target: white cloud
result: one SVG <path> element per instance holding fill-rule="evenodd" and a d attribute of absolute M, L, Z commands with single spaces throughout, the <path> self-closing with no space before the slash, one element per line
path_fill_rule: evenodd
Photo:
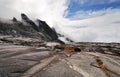
<path fill-rule="evenodd" d="M 120 11 L 119 9 L 115 9 L 107 8 L 109 9 L 104 9 L 97 11 L 91 11 L 93 10 L 85 11 L 78 11 L 71 17 L 70 18 L 70 19 L 75 20 L 85 19 L 88 18 L 86 19 L 91 18 L 105 15 L 106 14 L 114 13 L 115 12 Z"/>
<path fill-rule="evenodd" d="M 83 12 L 85 11 L 80 11 L 76 13 L 76 15 L 72 18 L 76 20 L 72 20 L 65 18 L 64 18 L 67 13 L 66 9 L 67 9 L 69 4 L 68 0 L 11 0 L 0 0 L 0 8 L 1 12 L 0 13 L 0 17 L 7 18 L 11 18 L 14 16 L 20 19 L 19 14 L 22 12 L 26 13 L 29 17 L 34 18 L 34 17 L 37 18 L 47 21 L 47 22 L 50 26 L 54 26 L 58 32 L 62 33 L 67 37 L 71 38 L 72 40 L 79 41 L 96 42 L 94 41 L 105 42 L 120 42 L 120 25 L 120 9 L 110 9 L 98 11 L 97 12 L 91 11 Z M 79 20 L 79 19 L 83 19 L 84 20 Z M 111 0 L 109 1 L 113 1 L 115 0 Z M 84 0 L 80 0 L 82 1 Z M 82 3 L 84 3 L 83 1 Z"/>
<path fill-rule="evenodd" d="M 120 42 L 120 33 L 119 35 L 120 31 L 120 9 L 109 9 L 109 11 L 103 10 L 105 12 L 98 12 L 100 13 L 104 13 L 106 14 L 102 15 L 86 19 L 80 20 L 71 20 L 67 21 L 68 23 L 69 24 L 65 24 L 67 25 L 63 27 L 65 28 L 61 27 L 61 30 L 65 32 L 64 34 L 71 38 L 72 39 L 76 41 L 81 41 L 92 42 L 90 41 L 95 42 Z M 70 26 L 67 26 L 68 25 Z"/>
<path fill-rule="evenodd" d="M 68 7 L 68 1 L 66 0 L 11 0 L 13 1 L 9 0 L 0 0 L 0 2 L 1 8 L 3 13 L 7 13 L 6 12 L 10 14 L 4 14 L 4 15 L 0 13 L 0 17 L 4 17 L 5 18 L 9 17 L 9 18 L 14 15 L 15 16 L 18 18 L 18 17 L 20 18 L 18 15 L 22 12 L 26 13 L 26 14 L 32 18 L 39 18 L 43 20 L 47 21 L 47 22 L 50 26 L 54 25 L 55 21 L 59 21 L 59 20 L 63 19 L 63 17 L 65 13 L 65 11 Z M 15 14 L 13 13 L 17 13 L 17 15 Z M 10 10 L 8 11 L 6 10 Z M 10 13 L 9 11 L 10 11 L 11 11 Z"/>
<path fill-rule="evenodd" d="M 88 5 L 92 5 L 101 4 L 112 3 L 120 0 L 103 0 L 97 1 L 99 0 L 70 0 L 78 3 L 81 5 L 87 4 Z"/>

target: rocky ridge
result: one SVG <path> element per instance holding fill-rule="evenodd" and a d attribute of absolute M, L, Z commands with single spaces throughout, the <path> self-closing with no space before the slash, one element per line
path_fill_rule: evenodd
<path fill-rule="evenodd" d="M 0 35 L 6 36 L 4 35 L 8 36 L 9 35 L 14 37 L 12 38 L 16 37 L 14 38 L 18 37 L 33 38 L 38 39 L 42 41 L 42 40 L 45 41 L 54 41 L 62 43 L 64 43 L 58 39 L 58 36 L 56 32 L 51 28 L 49 26 L 46 22 L 38 19 L 37 20 L 38 25 L 36 24 L 31 20 L 27 17 L 28 16 L 22 13 L 21 16 L 22 21 L 18 21 L 14 16 L 13 19 L 10 21 L 4 22 L 0 21 Z"/>

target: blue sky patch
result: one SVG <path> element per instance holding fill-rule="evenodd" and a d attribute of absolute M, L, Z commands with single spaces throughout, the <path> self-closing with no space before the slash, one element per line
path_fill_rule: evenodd
<path fill-rule="evenodd" d="M 99 0 L 101 1 L 95 0 L 70 0 L 70 2 L 69 6 L 67 10 L 68 10 L 68 14 L 67 14 L 66 18 L 70 18 L 74 16 L 76 12 L 81 11 L 97 11 L 104 10 L 109 8 L 113 9 L 120 8 L 120 0 L 112 0 L 114 1 L 110 0 Z M 84 2 L 79 2 L 82 1 Z"/>

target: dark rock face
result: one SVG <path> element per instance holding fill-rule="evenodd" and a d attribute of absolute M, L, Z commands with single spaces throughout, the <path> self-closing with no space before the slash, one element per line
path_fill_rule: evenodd
<path fill-rule="evenodd" d="M 80 47 L 82 51 L 89 52 L 98 52 L 104 54 L 108 54 L 113 55 L 120 56 L 120 43 L 102 43 L 92 42 L 94 43 L 90 42 L 80 42 L 79 44 L 78 42 L 78 46 L 76 43 L 76 47 Z"/>
<path fill-rule="evenodd" d="M 57 33 L 59 37 L 61 37 L 65 39 L 66 41 L 70 42 L 74 42 L 74 41 L 67 37 L 66 37 L 63 35 L 59 33 Z M 54 28 L 53 30 L 55 30 Z"/>
<path fill-rule="evenodd" d="M 27 23 L 31 25 L 33 29 L 34 29 L 39 32 L 39 30 L 36 24 L 31 20 L 27 17 L 28 16 L 22 13 L 21 16 L 22 20 Z"/>
<path fill-rule="evenodd" d="M 21 15 L 21 18 L 26 21 L 27 21 L 31 20 L 27 17 L 28 16 L 23 13 Z"/>
<path fill-rule="evenodd" d="M 17 22 L 17 20 L 14 16 L 12 20 L 13 22 Z"/>
<path fill-rule="evenodd" d="M 42 36 L 38 33 L 37 34 L 37 30 L 36 32 L 31 26 L 26 26 L 21 23 L 22 22 L 10 23 L 4 23 L 0 22 L 0 34 L 3 35 L 10 35 L 16 37 L 27 37 L 34 38 L 38 38 L 42 40 Z"/>
<path fill-rule="evenodd" d="M 100 47 L 96 47 L 96 52 L 103 53 L 105 53 L 103 49 Z"/>
<path fill-rule="evenodd" d="M 74 51 L 77 52 L 81 52 L 81 49 L 79 48 L 74 48 Z"/>
<path fill-rule="evenodd" d="M 23 37 L 34 38 L 43 40 L 48 41 L 57 41 L 61 42 L 62 41 L 58 40 L 58 36 L 56 32 L 49 27 L 49 26 L 45 21 L 37 20 L 39 25 L 37 25 L 30 19 L 28 18 L 30 17 L 26 17 L 28 16 L 22 13 L 21 16 L 23 22 L 19 21 L 14 17 L 13 17 L 12 21 L 14 22 L 8 23 L 7 23 L 0 21 L 0 34 L 3 35 L 11 35 L 15 37 Z"/>
<path fill-rule="evenodd" d="M 39 24 L 39 29 L 43 31 L 42 32 L 46 33 L 50 38 L 52 40 L 54 40 L 58 38 L 57 33 L 49 27 L 47 23 L 45 21 L 37 20 Z M 54 38 L 51 38 L 52 37 Z"/>

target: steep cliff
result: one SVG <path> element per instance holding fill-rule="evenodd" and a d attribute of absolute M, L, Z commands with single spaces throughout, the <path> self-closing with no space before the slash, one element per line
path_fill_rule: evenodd
<path fill-rule="evenodd" d="M 25 37 L 34 38 L 46 41 L 56 41 L 63 42 L 59 40 L 58 37 L 57 33 L 52 29 L 50 28 L 48 24 L 44 21 L 37 19 L 37 23 L 40 25 L 35 24 L 35 22 L 33 22 L 30 18 L 29 20 L 28 16 L 22 13 L 21 16 L 22 21 L 18 21 L 14 16 L 12 20 L 6 21 L 2 22 L 4 21 L 0 21 L 0 35 L 12 35 L 14 37 Z"/>

